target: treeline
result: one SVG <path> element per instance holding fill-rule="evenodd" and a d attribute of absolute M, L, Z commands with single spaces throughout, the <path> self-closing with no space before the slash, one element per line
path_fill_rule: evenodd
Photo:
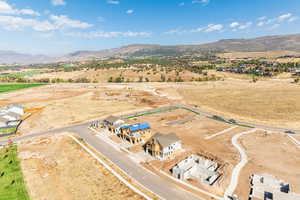
<path fill-rule="evenodd" d="M 98 83 L 98 81 L 97 80 L 93 80 L 86 78 L 68 79 L 55 78 L 51 79 L 49 78 L 31 79 L 17 78 L 19 79 L 12 80 L 0 79 L 0 82 L 6 82 L 16 83 L 14 82 L 21 83 Z"/>
<path fill-rule="evenodd" d="M 140 82 L 178 82 L 194 82 L 211 81 L 215 81 L 224 80 L 220 77 L 218 77 L 214 75 L 207 75 L 203 77 L 196 77 L 198 78 L 193 77 L 189 80 L 185 80 L 180 76 L 176 76 L 175 78 L 167 77 L 166 76 L 162 74 L 159 81 L 154 81 L 150 79 L 147 77 L 139 76 L 138 80 L 132 80 L 128 78 L 126 78 L 122 76 L 115 77 L 110 77 L 107 81 L 107 82 L 112 83 L 121 83 Z"/>

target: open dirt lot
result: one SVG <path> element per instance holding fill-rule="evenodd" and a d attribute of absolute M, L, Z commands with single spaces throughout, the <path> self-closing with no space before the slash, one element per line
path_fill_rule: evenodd
<path fill-rule="evenodd" d="M 261 174 L 265 173 L 274 175 L 279 179 L 283 180 L 291 184 L 292 190 L 297 193 L 300 193 L 300 172 L 299 168 L 300 164 L 300 153 L 299 148 L 288 139 L 287 136 L 280 134 L 267 134 L 261 131 L 256 132 L 256 133 L 243 136 L 240 140 L 240 142 L 245 150 L 249 158 L 249 162 L 242 171 L 239 184 L 236 193 L 243 199 L 247 199 L 247 195 L 249 194 L 250 184 L 249 178 L 252 173 Z"/>
<path fill-rule="evenodd" d="M 104 167 L 96 162 L 96 161 L 77 144 L 68 137 L 63 135 L 51 136 L 37 138 L 31 141 L 24 142 L 19 148 L 19 155 L 23 172 L 31 198 L 34 200 L 43 200 L 47 199 L 56 200 L 73 200 L 108 199 L 115 200 L 124 199 L 139 200 L 143 198 L 134 193 L 122 183 Z"/>
<path fill-rule="evenodd" d="M 113 87 L 113 84 L 108 87 L 103 87 L 99 85 L 87 84 L 59 84 L 18 91 L 1 95 L 0 101 L 0 105 L 5 105 L 13 103 L 19 103 L 24 105 L 28 108 L 43 107 L 43 110 L 34 114 L 23 122 L 19 129 L 20 134 L 28 134 L 39 131 L 43 131 L 48 129 L 60 127 L 80 122 L 99 118 L 113 114 L 120 114 L 124 112 L 132 112 L 135 110 L 143 110 L 158 106 L 169 104 L 169 100 L 163 97 L 155 96 L 148 92 L 141 90 L 132 90 L 125 87 Z"/>
<path fill-rule="evenodd" d="M 231 137 L 241 131 L 245 130 L 245 128 L 236 128 L 228 132 L 210 139 L 206 141 L 205 137 L 216 133 L 230 127 L 230 125 L 225 123 L 206 118 L 200 117 L 186 110 L 176 110 L 163 113 L 155 114 L 141 117 L 128 121 L 129 123 L 144 122 L 149 122 L 153 133 L 159 132 L 163 134 L 174 133 L 181 139 L 186 153 L 178 154 L 175 160 L 159 161 L 153 161 L 149 163 L 154 167 L 168 172 L 179 160 L 184 158 L 187 154 L 192 152 L 214 157 L 216 159 L 224 163 L 224 175 L 220 182 L 214 187 L 206 187 L 205 189 L 215 193 L 222 194 L 230 180 L 230 175 L 233 168 L 239 161 L 239 155 L 231 144 Z M 193 120 L 183 123 L 178 123 L 171 125 L 167 125 L 168 122 L 173 122 L 182 119 L 190 118 L 194 116 Z"/>

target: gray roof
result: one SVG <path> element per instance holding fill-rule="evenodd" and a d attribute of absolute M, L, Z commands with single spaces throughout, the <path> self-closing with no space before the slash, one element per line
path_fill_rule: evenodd
<path fill-rule="evenodd" d="M 11 108 L 9 107 L 15 107 L 24 108 L 23 105 L 19 104 L 12 104 L 7 107 Z"/>
<path fill-rule="evenodd" d="M 173 133 L 167 134 L 166 134 L 157 133 L 150 138 L 155 140 L 164 148 L 178 141 L 180 141 L 180 140 L 177 136 L 177 135 Z"/>
<path fill-rule="evenodd" d="M 12 116 L 13 117 L 17 119 L 17 120 L 21 118 L 22 117 L 18 114 L 13 112 L 9 112 L 4 115 L 7 115 Z"/>
<path fill-rule="evenodd" d="M 103 120 L 108 122 L 110 123 L 113 123 L 119 120 L 119 118 L 114 116 L 110 116 L 105 119 Z"/>
<path fill-rule="evenodd" d="M 9 120 L 1 116 L 0 117 L 0 122 L 2 122 L 7 123 Z"/>

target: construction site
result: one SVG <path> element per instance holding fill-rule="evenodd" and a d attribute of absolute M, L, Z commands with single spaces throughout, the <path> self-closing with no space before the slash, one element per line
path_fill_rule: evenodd
<path fill-rule="evenodd" d="M 25 113 L 31 113 L 19 126 L 18 135 L 24 136 L 57 128 L 83 123 L 87 123 L 86 128 L 90 127 L 95 130 L 95 138 L 108 144 L 111 148 L 120 149 L 120 154 L 136 164 L 177 185 L 182 188 L 187 188 L 196 193 L 201 190 L 218 196 L 209 196 L 212 198 L 223 197 L 229 185 L 232 185 L 232 175 L 238 164 L 242 162 L 241 153 L 233 142 L 234 137 L 247 157 L 247 160 L 237 176 L 237 188 L 233 187 L 234 193 L 242 200 L 248 198 L 251 189 L 250 178 L 252 174 L 270 174 L 281 180 L 285 180 L 291 185 L 294 193 L 300 194 L 299 181 L 298 167 L 300 163 L 299 144 L 294 141 L 299 141 L 298 135 L 288 135 L 274 131 L 267 131 L 224 121 L 219 117 L 208 116 L 203 112 L 196 112 L 197 106 L 194 99 L 190 101 L 186 93 L 182 97 L 182 89 L 197 94 L 196 85 L 191 83 L 175 84 L 173 89 L 162 84 L 150 83 L 147 87 L 139 84 L 68 84 L 50 85 L 33 89 L 26 89 L 26 93 L 19 91 L 3 94 L 0 100 L 2 106 L 19 103 L 25 107 Z M 198 87 L 207 88 L 206 83 Z M 207 195 L 200 192 L 200 196 L 208 197 Z M 187 107 L 177 106 L 183 104 Z M 250 132 L 246 135 L 239 134 Z M 277 163 L 275 167 L 272 163 Z M 210 111 L 215 109 L 206 109 Z"/>

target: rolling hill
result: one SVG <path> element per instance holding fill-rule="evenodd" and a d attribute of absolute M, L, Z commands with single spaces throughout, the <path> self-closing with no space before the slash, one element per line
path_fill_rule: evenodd
<path fill-rule="evenodd" d="M 165 46 L 153 44 L 135 44 L 111 49 L 96 51 L 79 51 L 71 53 L 67 55 L 55 58 L 51 58 L 43 55 L 36 55 L 22 54 L 11 51 L 0 51 L 0 63 L 26 63 L 24 64 L 33 63 L 66 61 L 80 61 L 96 59 L 115 58 L 145 57 L 170 56 L 204 54 L 216 53 L 239 52 L 255 52 L 278 51 L 286 51 L 300 53 L 300 34 L 296 34 L 292 35 L 277 35 L 246 39 L 226 39 L 215 42 L 196 45 L 183 45 Z"/>

